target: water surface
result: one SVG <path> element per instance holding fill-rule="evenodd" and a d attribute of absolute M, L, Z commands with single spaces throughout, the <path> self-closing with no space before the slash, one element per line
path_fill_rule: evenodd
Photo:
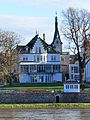
<path fill-rule="evenodd" d="M 12 110 L 0 110 L 0 120 L 90 120 L 90 109 L 14 109 Z"/>

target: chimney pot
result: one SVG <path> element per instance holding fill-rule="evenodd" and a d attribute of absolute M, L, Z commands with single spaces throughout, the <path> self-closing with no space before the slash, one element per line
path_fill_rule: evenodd
<path fill-rule="evenodd" d="M 43 39 L 45 42 L 45 33 L 43 33 Z"/>

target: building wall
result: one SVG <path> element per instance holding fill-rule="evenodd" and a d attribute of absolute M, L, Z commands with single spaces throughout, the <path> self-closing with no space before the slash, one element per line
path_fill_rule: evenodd
<path fill-rule="evenodd" d="M 59 38 L 56 38 L 54 42 L 55 50 L 58 52 L 62 52 L 62 44 L 60 42 Z"/>
<path fill-rule="evenodd" d="M 42 62 L 47 62 L 51 62 L 51 64 L 54 64 L 54 62 L 59 62 L 60 65 L 60 55 L 58 54 L 53 54 L 55 53 L 50 54 L 46 53 L 39 54 L 35 53 L 37 54 L 21 54 L 19 55 L 20 61 L 21 61 L 25 62 L 23 61 L 27 62 L 25 61 L 29 62 L 27 61 L 31 62 L 40 62 L 40 61 Z M 38 61 L 37 61 L 37 57 L 39 57 L 39 61 Z M 43 61 L 41 61 L 41 59 L 41 58 L 42 56 L 42 60 Z M 44 59 L 45 56 L 45 61 Z"/>
<path fill-rule="evenodd" d="M 51 54 L 45 53 L 39 54 L 41 53 L 37 54 L 39 53 L 34 54 L 36 53 L 31 54 L 33 53 L 29 54 L 20 54 L 20 61 L 21 61 L 19 69 L 20 71 L 19 79 L 20 83 L 24 83 L 31 82 L 35 83 L 35 82 L 37 83 L 38 81 L 38 83 L 43 81 L 43 83 L 49 83 L 57 81 L 62 82 L 62 76 L 60 62 L 60 54 L 53 53 Z M 26 67 L 28 66 L 28 71 L 25 73 L 21 72 L 22 66 L 23 68 Z M 60 66 L 59 71 L 55 70 L 53 67 L 58 67 L 56 66 Z M 35 66 L 35 70 L 29 70 L 31 69 L 30 66 Z M 49 70 L 48 68 L 44 71 L 43 72 L 44 67 L 46 67 L 49 66 L 50 68 Z M 40 72 L 38 69 L 40 65 L 40 70 L 41 68 Z M 36 81 L 35 79 L 36 77 Z"/>
<path fill-rule="evenodd" d="M 48 73 L 42 73 L 36 74 L 38 73 L 33 73 L 31 74 L 21 74 L 19 75 L 19 79 L 20 83 L 47 83 L 58 82 L 62 82 L 62 73 L 50 73 L 52 74 Z M 43 80 L 42 78 L 43 76 Z"/>
<path fill-rule="evenodd" d="M 89 61 L 86 66 L 86 82 L 90 82 L 90 61 Z"/>

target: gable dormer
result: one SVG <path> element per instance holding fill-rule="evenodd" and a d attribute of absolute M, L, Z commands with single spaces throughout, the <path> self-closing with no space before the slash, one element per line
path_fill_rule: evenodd
<path fill-rule="evenodd" d="M 38 54 L 43 53 L 47 52 L 46 51 L 47 46 L 48 46 L 46 42 L 39 37 L 38 36 L 37 34 L 27 45 L 29 47 L 31 51 L 30 53 L 40 53 Z"/>

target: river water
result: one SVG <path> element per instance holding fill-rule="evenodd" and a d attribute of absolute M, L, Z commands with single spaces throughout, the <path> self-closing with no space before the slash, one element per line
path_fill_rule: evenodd
<path fill-rule="evenodd" d="M 15 109 L 13 110 L 0 110 L 0 120 L 90 120 L 90 109 Z"/>

